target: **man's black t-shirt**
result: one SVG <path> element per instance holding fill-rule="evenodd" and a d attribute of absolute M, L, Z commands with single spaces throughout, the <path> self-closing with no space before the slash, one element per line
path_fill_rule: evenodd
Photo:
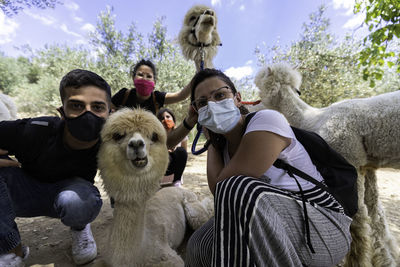
<path fill-rule="evenodd" d="M 64 126 L 64 121 L 57 117 L 37 117 L 39 118 L 24 119 L 13 121 L 4 121 L 0 122 L 0 148 L 8 151 L 10 155 L 14 155 L 21 164 L 23 170 L 31 176 L 40 181 L 45 182 L 54 182 L 65 179 L 76 177 L 80 177 L 93 183 L 97 170 L 97 153 L 99 148 L 100 142 L 90 149 L 78 150 L 73 150 L 67 147 L 62 141 Z"/>
<path fill-rule="evenodd" d="M 155 91 L 152 92 L 152 96 L 144 101 L 145 102 L 139 103 L 137 102 L 136 89 L 134 88 L 130 90 L 128 98 L 127 97 L 126 103 L 122 106 L 127 107 L 136 108 L 140 107 L 152 112 L 154 114 L 156 114 L 156 109 L 155 104 L 153 98 L 153 93 L 155 97 L 155 100 L 158 104 L 158 108 L 159 108 L 163 107 L 165 99 L 166 93 L 167 92 Z M 118 108 L 120 108 L 124 99 L 127 90 L 129 90 L 130 89 L 124 88 L 123 88 L 117 92 L 112 98 L 112 103 Z"/>

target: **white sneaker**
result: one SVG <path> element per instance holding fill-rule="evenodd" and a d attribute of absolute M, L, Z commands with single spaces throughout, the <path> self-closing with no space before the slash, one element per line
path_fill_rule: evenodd
<path fill-rule="evenodd" d="M 22 247 L 23 253 L 23 257 L 17 256 L 17 255 L 13 253 L 5 254 L 0 255 L 0 266 L 3 267 L 24 267 L 25 265 L 23 260 L 26 260 L 29 254 L 29 247 L 23 246 Z"/>
<path fill-rule="evenodd" d="M 176 187 L 182 187 L 182 182 L 179 180 L 175 182 L 172 184 Z"/>
<path fill-rule="evenodd" d="M 95 259 L 97 255 L 97 247 L 91 231 L 90 224 L 87 224 L 83 230 L 79 231 L 71 229 L 72 245 L 72 257 L 74 261 L 77 265 L 81 265 L 89 262 Z"/>

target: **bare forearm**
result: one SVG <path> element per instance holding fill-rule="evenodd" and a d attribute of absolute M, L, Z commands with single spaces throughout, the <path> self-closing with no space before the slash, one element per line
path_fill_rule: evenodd
<path fill-rule="evenodd" d="M 197 122 L 188 118 L 184 118 L 185 124 L 182 122 L 179 126 L 168 133 L 167 140 L 167 146 L 169 149 L 174 147 L 183 139 L 187 136 L 196 123 Z"/>
<path fill-rule="evenodd" d="M 210 145 L 208 149 L 207 160 L 207 177 L 209 188 L 213 195 L 215 190 L 216 185 L 219 181 L 223 180 L 220 176 L 221 171 L 223 170 L 224 166 L 223 160 L 219 152 L 211 145 Z"/>

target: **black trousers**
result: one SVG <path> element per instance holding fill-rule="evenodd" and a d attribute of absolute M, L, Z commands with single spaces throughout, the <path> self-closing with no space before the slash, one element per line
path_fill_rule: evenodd
<path fill-rule="evenodd" d="M 180 147 L 177 147 L 173 152 L 169 152 L 169 164 L 166 172 L 165 175 L 169 175 L 174 174 L 174 178 L 173 182 L 180 181 L 187 162 L 187 156 L 188 158 L 187 152 L 184 148 Z"/>

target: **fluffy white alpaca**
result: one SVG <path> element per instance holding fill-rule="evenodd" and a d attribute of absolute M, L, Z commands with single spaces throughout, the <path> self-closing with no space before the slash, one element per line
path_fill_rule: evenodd
<path fill-rule="evenodd" d="M 7 120 L 13 120 L 17 118 L 17 109 L 15 104 L 12 98 L 9 96 L 2 93 L 0 93 L 0 121 Z"/>
<path fill-rule="evenodd" d="M 150 112 L 143 110 L 122 109 L 109 117 L 105 124 L 101 133 L 102 143 L 98 156 L 98 163 L 105 190 L 115 199 L 114 216 L 109 239 L 109 245 L 105 260 L 107 266 L 183 266 L 184 262 L 175 250 L 184 242 L 188 228 L 196 229 L 208 220 L 212 216 L 212 211 L 206 202 L 200 202 L 195 194 L 182 188 L 170 187 L 159 190 L 159 185 L 168 165 L 168 151 L 166 145 L 166 132 L 159 120 Z"/>
<path fill-rule="evenodd" d="M 219 35 L 217 31 L 217 18 L 214 10 L 204 5 L 195 5 L 186 13 L 181 30 L 178 37 L 179 44 L 183 55 L 186 59 L 194 61 L 198 72 L 201 68 L 201 62 L 204 61 L 204 68 L 213 68 L 213 64 L 212 61 L 217 53 L 218 48 L 221 44 Z"/>
<path fill-rule="evenodd" d="M 358 183 L 359 201 L 359 211 L 353 219 L 352 230 L 353 243 L 351 251 L 346 259 L 346 266 L 394 266 L 398 261 L 398 249 L 393 238 L 389 233 L 383 209 L 379 200 L 375 172 L 376 168 L 383 167 L 400 168 L 400 111 L 400 91 L 380 95 L 368 98 L 347 100 L 336 103 L 324 108 L 313 108 L 299 98 L 297 92 L 301 83 L 301 75 L 286 64 L 277 64 L 260 70 L 256 76 L 255 83 L 260 90 L 259 94 L 264 107 L 279 111 L 285 115 L 291 125 L 316 132 L 324 138 L 333 148 L 339 152 L 358 169 L 359 175 Z"/>

